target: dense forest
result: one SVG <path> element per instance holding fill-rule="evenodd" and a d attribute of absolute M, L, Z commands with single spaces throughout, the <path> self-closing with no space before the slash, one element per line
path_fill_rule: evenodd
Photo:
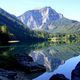
<path fill-rule="evenodd" d="M 63 33 L 65 34 L 57 33 L 53 34 L 48 32 L 43 31 L 33 30 L 33 31 L 29 29 L 30 30 L 27 29 L 25 34 L 26 34 L 25 38 L 26 36 L 26 41 L 23 42 L 29 43 L 33 43 L 47 41 L 52 42 L 63 41 L 67 42 L 69 39 L 69 41 L 72 40 L 70 41 L 75 40 L 73 41 L 78 40 L 80 41 L 80 34 L 78 33 L 73 33 L 69 34 Z M 14 35 L 14 34 L 9 32 L 7 26 L 3 25 L 1 26 L 0 27 L 0 44 L 5 44 L 9 42 L 7 41 L 17 40 L 16 35 Z"/>
<path fill-rule="evenodd" d="M 23 40 L 24 41 L 19 40 L 17 36 L 15 35 L 17 34 L 12 33 L 9 31 L 7 26 L 5 25 L 1 25 L 0 28 L 0 44 L 4 44 L 9 42 L 7 41 L 14 41 L 15 40 L 16 41 L 17 40 L 21 42 L 32 43 L 41 42 L 47 40 L 48 38 L 46 34 L 47 34 L 49 33 L 38 31 L 33 31 L 27 28 L 25 32 L 25 36 L 23 35 L 25 38 L 26 39 L 22 38 Z M 19 36 L 21 35 L 19 34 L 18 34 Z"/>

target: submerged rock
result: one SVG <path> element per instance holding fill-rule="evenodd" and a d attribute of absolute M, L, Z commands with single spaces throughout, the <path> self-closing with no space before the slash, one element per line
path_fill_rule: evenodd
<path fill-rule="evenodd" d="M 17 73 L 13 71 L 3 70 L 5 69 L 0 69 L 0 80 L 14 80 L 15 76 L 17 75 Z"/>
<path fill-rule="evenodd" d="M 27 73 L 38 72 L 45 72 L 46 70 L 46 69 L 43 65 L 37 64 L 39 63 L 34 62 L 32 57 L 25 53 L 21 53 L 23 54 L 15 54 L 14 56 L 16 60 L 19 65 L 19 68 Z"/>
<path fill-rule="evenodd" d="M 70 80 L 68 79 L 62 74 L 55 74 L 48 80 Z"/>
<path fill-rule="evenodd" d="M 1 76 L 0 75 L 0 80 L 9 80 L 7 77 Z"/>
<path fill-rule="evenodd" d="M 17 54 L 13 55 L 18 62 L 22 61 L 29 62 L 33 62 L 33 58 L 27 54 L 25 53 L 21 53 L 23 54 Z"/>
<path fill-rule="evenodd" d="M 22 71 L 27 73 L 38 72 L 45 72 L 46 70 L 46 69 L 43 65 L 37 64 L 39 63 L 34 62 L 32 57 L 25 53 L 20 53 L 22 54 L 19 53 L 14 54 L 9 55 L 3 54 L 5 55 L 7 56 L 1 56 L 0 59 L 0 68 L 4 68 L 3 69 L 14 71 L 12 70 L 18 71 Z"/>
<path fill-rule="evenodd" d="M 80 80 L 80 61 L 72 72 L 71 75 L 71 80 Z"/>

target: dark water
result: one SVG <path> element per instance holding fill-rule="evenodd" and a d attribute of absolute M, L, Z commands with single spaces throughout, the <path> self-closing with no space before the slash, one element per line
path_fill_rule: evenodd
<path fill-rule="evenodd" d="M 52 74 L 61 73 L 65 75 L 66 77 L 70 79 L 70 77 L 72 69 L 74 69 L 76 65 L 80 60 L 80 42 L 70 42 L 72 43 L 68 42 L 70 43 L 60 42 L 55 43 L 43 42 L 45 43 L 40 43 L 36 44 L 28 45 L 24 43 L 11 44 L 10 46 L 4 46 L 6 47 L 0 46 L 0 63 L 1 65 L 4 61 L 5 63 L 7 59 L 7 61 L 12 61 L 13 58 L 14 60 L 14 56 L 12 55 L 19 54 L 27 54 L 33 58 L 34 62 L 36 62 L 37 63 L 45 66 L 47 71 L 44 73 L 27 74 L 23 73 L 25 72 L 19 71 L 18 70 L 19 74 L 20 75 L 18 75 L 20 79 L 17 80 L 33 80 L 31 79 L 37 80 L 41 80 L 42 77 L 42 80 L 48 80 L 51 76 Z M 1 66 L 0 66 L 1 68 L 5 68 Z M 13 62 L 12 65 L 14 65 Z"/>

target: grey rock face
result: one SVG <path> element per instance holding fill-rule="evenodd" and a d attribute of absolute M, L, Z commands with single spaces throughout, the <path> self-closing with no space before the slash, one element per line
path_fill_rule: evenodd
<path fill-rule="evenodd" d="M 25 24 L 30 28 L 33 29 L 42 29 L 45 24 L 46 26 L 46 27 L 50 25 L 52 22 L 62 18 L 63 17 L 62 14 L 57 13 L 55 10 L 50 7 L 44 7 L 44 8 L 36 10 L 31 10 L 26 12 L 20 16 L 18 18 Z"/>

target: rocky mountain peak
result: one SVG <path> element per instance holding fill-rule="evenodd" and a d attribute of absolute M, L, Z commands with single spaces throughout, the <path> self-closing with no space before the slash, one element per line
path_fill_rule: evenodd
<path fill-rule="evenodd" d="M 31 10 L 30 10 L 26 12 L 20 16 L 18 18 L 25 24 L 30 28 L 33 29 L 41 29 L 45 26 L 46 26 L 46 30 L 48 26 L 53 22 L 61 18 L 62 18 L 61 14 L 57 13 L 55 10 L 50 7 L 45 7 L 40 9 L 35 10 L 37 9 Z"/>
<path fill-rule="evenodd" d="M 50 7 L 43 7 L 45 8 L 41 8 L 40 11 L 43 12 L 53 13 L 57 13 L 55 10 Z"/>

